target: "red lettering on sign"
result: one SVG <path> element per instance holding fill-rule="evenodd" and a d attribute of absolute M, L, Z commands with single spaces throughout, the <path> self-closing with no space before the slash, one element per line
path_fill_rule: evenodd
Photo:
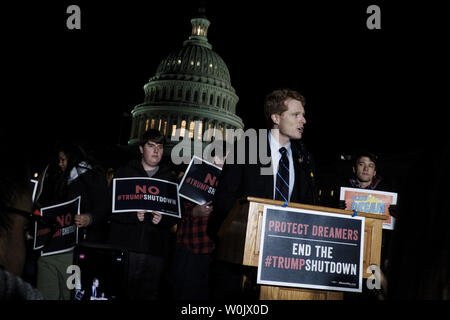
<path fill-rule="evenodd" d="M 353 236 L 352 233 L 353 233 L 351 229 L 348 229 L 348 239 L 351 240 Z"/>
<path fill-rule="evenodd" d="M 135 193 L 137 194 L 141 192 L 142 193 L 147 193 L 146 191 L 146 187 L 145 185 L 143 186 L 136 185 L 136 191 Z"/>
<path fill-rule="evenodd" d="M 148 188 L 148 192 L 153 195 L 155 195 L 159 194 L 160 190 L 155 186 L 149 186 Z"/>
<path fill-rule="evenodd" d="M 58 223 L 59 223 L 61 227 L 64 227 L 64 216 L 57 216 L 56 219 Z"/>
<path fill-rule="evenodd" d="M 282 256 L 278 257 L 278 268 L 283 269 L 284 257 L 280 257 Z"/>
<path fill-rule="evenodd" d="M 72 220 L 72 216 L 69 212 L 67 215 L 66 213 L 65 220 L 65 226 L 67 226 L 71 225 Z"/>
<path fill-rule="evenodd" d="M 58 216 L 56 217 L 56 221 L 58 222 L 61 227 L 69 226 L 71 224 L 72 220 L 72 215 L 70 213 L 66 213 L 68 214 Z"/>
<path fill-rule="evenodd" d="M 217 177 L 215 175 L 214 177 L 209 173 L 207 173 L 207 176 L 205 178 L 204 183 L 208 183 L 210 186 L 214 186 Z"/>
<path fill-rule="evenodd" d="M 277 221 L 275 223 L 275 232 L 280 232 L 280 223 L 281 222 Z"/>
<path fill-rule="evenodd" d="M 299 262 L 299 270 L 301 270 L 303 266 L 304 266 L 306 262 L 305 259 L 300 259 Z"/>
<path fill-rule="evenodd" d="M 136 185 L 136 194 L 143 193 L 145 193 L 146 195 L 147 192 L 153 195 L 158 195 L 160 191 L 158 187 L 154 186 L 142 186 Z M 125 200 L 128 200 L 126 197 Z M 142 200 L 142 197 L 141 198 Z"/>

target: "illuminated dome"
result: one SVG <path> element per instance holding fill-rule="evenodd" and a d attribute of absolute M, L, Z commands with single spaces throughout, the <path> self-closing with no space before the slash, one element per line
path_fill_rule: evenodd
<path fill-rule="evenodd" d="M 184 46 L 180 49 L 174 51 L 165 59 L 159 65 L 155 76 L 150 80 L 165 79 L 180 79 L 183 75 L 185 80 L 204 82 L 221 87 L 234 92 L 230 82 L 230 75 L 227 66 L 219 55 L 212 50 L 212 46 L 208 42 L 206 36 L 206 32 L 209 21 L 205 19 L 192 19 L 193 29 L 193 33 L 188 40 L 184 42 Z M 203 23 L 203 27 L 198 26 Z M 201 35 L 203 32 L 205 36 Z"/>
<path fill-rule="evenodd" d="M 172 147 L 177 142 L 169 143 L 176 133 L 176 129 L 181 129 L 181 136 L 188 132 L 190 138 L 197 137 L 201 140 L 206 129 L 218 129 L 225 137 L 227 129 L 244 129 L 242 119 L 235 114 L 238 98 L 231 84 L 229 71 L 223 59 L 213 50 L 207 38 L 207 33 L 210 22 L 202 15 L 191 20 L 192 30 L 190 37 L 184 42 L 182 47 L 173 51 L 164 59 L 160 63 L 155 74 L 144 87 L 145 99 L 143 103 L 136 106 L 132 111 L 133 121 L 129 144 L 136 144 L 143 132 L 151 128 L 155 128 L 163 132 L 169 142 L 168 147 Z"/>

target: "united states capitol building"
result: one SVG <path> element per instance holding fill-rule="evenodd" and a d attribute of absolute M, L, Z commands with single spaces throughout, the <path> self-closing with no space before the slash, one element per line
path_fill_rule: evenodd
<path fill-rule="evenodd" d="M 230 74 L 226 64 L 220 56 L 212 50 L 212 45 L 208 42 L 207 35 L 210 22 L 205 16 L 201 15 L 191 19 L 192 32 L 181 48 L 175 49 L 164 59 L 160 62 L 155 73 L 144 86 L 145 96 L 144 102 L 134 107 L 131 113 L 132 117 L 131 132 L 128 145 L 136 145 L 144 132 L 149 129 L 157 129 L 165 135 L 166 139 L 165 153 L 167 154 L 179 141 L 185 139 L 201 141 L 203 148 L 213 139 L 219 136 L 226 137 L 228 131 L 245 128 L 242 119 L 236 115 L 236 106 L 239 99 L 231 83 Z"/>

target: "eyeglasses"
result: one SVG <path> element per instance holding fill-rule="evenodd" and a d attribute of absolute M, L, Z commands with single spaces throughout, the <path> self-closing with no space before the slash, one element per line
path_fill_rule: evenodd
<path fill-rule="evenodd" d="M 0 206 L 0 210 L 9 213 L 17 214 L 22 216 L 28 219 L 29 220 L 39 222 L 45 225 L 49 226 L 53 224 L 50 220 L 42 216 L 31 213 L 33 212 L 22 210 L 17 208 L 6 206 Z"/>
<path fill-rule="evenodd" d="M 5 212 L 17 214 L 21 215 L 27 218 L 27 219 L 31 219 L 34 216 L 32 212 L 19 209 L 12 207 L 4 206 L 0 206 L 0 210 Z"/>
<path fill-rule="evenodd" d="M 45 242 L 47 243 L 60 226 L 56 221 L 52 221 L 46 217 L 34 214 L 32 212 L 23 210 L 17 208 L 6 206 L 0 206 L 0 210 L 4 212 L 16 214 L 20 215 L 27 218 L 28 222 L 24 229 L 24 233 L 25 239 L 29 240 L 34 237 L 31 236 L 32 232 L 32 222 L 36 223 L 43 228 L 49 228 L 49 236 Z"/>

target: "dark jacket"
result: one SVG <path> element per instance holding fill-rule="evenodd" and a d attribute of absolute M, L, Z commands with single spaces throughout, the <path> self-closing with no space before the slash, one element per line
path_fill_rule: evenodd
<path fill-rule="evenodd" d="M 170 242 L 172 241 L 170 233 L 170 228 L 177 223 L 178 219 L 164 214 L 159 224 L 153 224 L 150 217 L 146 217 L 142 223 L 138 220 L 136 212 L 122 212 L 120 213 L 111 213 L 110 222 L 109 243 L 116 246 L 125 248 L 129 250 L 146 253 L 167 258 L 172 246 Z M 125 166 L 118 169 L 115 178 L 136 177 L 149 177 L 139 160 L 132 160 Z M 161 165 L 153 178 L 170 181 L 176 183 L 177 181 L 175 176 L 168 167 Z"/>
<path fill-rule="evenodd" d="M 109 204 L 109 195 L 106 178 L 104 172 L 99 169 L 89 169 L 81 174 L 69 184 L 67 182 L 67 176 L 63 175 L 52 175 L 44 180 L 44 190 L 39 202 L 39 207 L 45 207 L 61 203 L 72 200 L 81 195 L 80 214 L 89 214 L 91 218 L 90 225 L 79 230 L 79 241 L 100 242 L 105 242 L 107 233 L 107 223 Z"/>
<path fill-rule="evenodd" d="M 269 199 L 273 199 L 274 179 L 272 169 L 269 170 L 270 175 L 261 175 L 261 168 L 270 168 L 272 163 L 264 164 L 260 163 L 258 148 L 258 158 L 256 164 L 249 164 L 249 142 L 245 143 L 245 164 L 237 164 L 237 149 L 238 144 L 235 145 L 234 154 L 234 164 L 225 163 L 220 178 L 220 182 L 216 191 L 214 201 L 214 212 L 211 214 L 209 232 L 212 236 L 217 231 L 237 200 L 251 196 Z M 291 141 L 291 145 L 295 174 L 295 181 L 293 190 L 291 196 L 290 202 L 309 204 L 317 204 L 317 194 L 313 176 L 310 174 L 315 171 L 312 157 L 304 148 L 300 141 Z M 267 156 L 271 157 L 269 142 L 267 140 Z"/>
<path fill-rule="evenodd" d="M 91 170 L 83 174 L 69 185 L 69 193 L 68 197 L 72 199 L 80 195 L 81 197 L 80 213 L 90 214 L 91 223 L 86 227 L 80 229 L 80 242 L 86 241 L 102 243 L 106 241 L 107 233 L 107 226 L 109 194 L 105 175 L 103 171 L 97 171 Z"/>

